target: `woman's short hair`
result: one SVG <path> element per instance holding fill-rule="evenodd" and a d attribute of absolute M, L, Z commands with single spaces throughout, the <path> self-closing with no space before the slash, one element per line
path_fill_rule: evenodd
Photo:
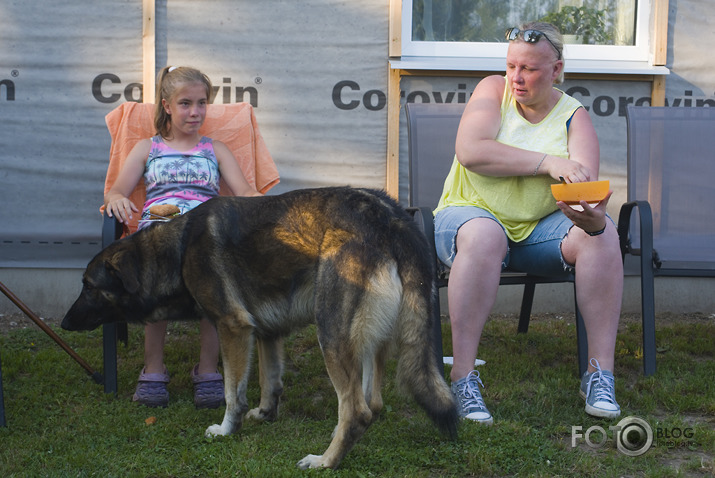
<path fill-rule="evenodd" d="M 563 53 L 564 43 L 562 34 L 557 27 L 550 23 L 534 21 L 536 22 L 528 22 L 518 26 L 521 31 L 532 29 L 540 31 L 547 36 L 556 50 L 565 67 L 565 61 Z M 562 67 L 561 73 L 554 83 L 559 84 L 564 82 L 564 68 Z"/>

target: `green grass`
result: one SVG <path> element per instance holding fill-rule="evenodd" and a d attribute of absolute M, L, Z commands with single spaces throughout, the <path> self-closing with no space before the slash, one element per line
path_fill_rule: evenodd
<path fill-rule="evenodd" d="M 312 327 L 290 337 L 286 349 L 285 391 L 278 420 L 273 423 L 246 423 L 238 435 L 210 439 L 203 436 L 207 426 L 221 421 L 223 410 L 194 410 L 189 372 L 197 353 L 197 327 L 191 323 L 171 325 L 166 360 L 172 374 L 170 408 L 148 409 L 130 401 L 142 360 L 141 327 L 130 327 L 130 344 L 119 351 L 119 395 L 106 395 L 87 373 L 36 326 L 0 333 L 0 346 L 8 427 L 0 430 L 0 474 L 4 477 L 44 476 L 161 477 L 228 476 L 280 477 L 324 473 L 345 477 L 520 476 L 711 476 L 715 471 L 715 316 L 693 315 L 683 319 L 667 318 L 657 320 L 658 372 L 655 377 L 642 377 L 639 321 L 624 317 L 618 339 L 616 380 L 617 396 L 625 416 L 643 417 L 655 432 L 689 431 L 690 438 L 654 438 L 654 447 L 636 458 L 617 451 L 612 434 L 601 449 L 592 449 L 581 440 L 572 448 L 572 426 L 582 426 L 582 433 L 594 425 L 607 429 L 620 420 L 598 420 L 585 415 L 577 390 L 575 331 L 572 317 L 537 316 L 526 335 L 516 335 L 516 320 L 511 317 L 493 317 L 485 331 L 479 355 L 488 363 L 480 369 L 486 386 L 484 397 L 496 420 L 492 428 L 463 422 L 457 442 L 442 438 L 414 402 L 399 395 L 391 379 L 394 372 L 391 367 L 384 392 L 385 410 L 335 472 L 299 471 L 295 464 L 308 453 L 319 454 L 327 447 L 337 416 L 337 400 L 325 372 L 319 347 Z M 98 368 L 101 363 L 101 333 L 69 333 L 53 327 L 87 362 Z M 255 372 L 248 395 L 253 406 L 260 396 Z M 448 322 L 444 324 L 446 352 L 450 351 Z M 153 426 L 145 423 L 148 417 L 157 417 Z"/>

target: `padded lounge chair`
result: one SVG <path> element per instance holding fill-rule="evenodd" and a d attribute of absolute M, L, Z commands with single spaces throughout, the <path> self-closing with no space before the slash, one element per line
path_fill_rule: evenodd
<path fill-rule="evenodd" d="M 279 182 L 279 174 L 260 133 L 253 108 L 248 102 L 222 105 L 209 105 L 204 123 L 200 131 L 202 135 L 224 142 L 233 153 L 247 181 L 260 192 L 265 193 Z M 155 105 L 129 102 L 120 105 L 106 116 L 106 122 L 112 138 L 108 171 L 105 183 L 105 193 L 109 190 L 117 176 L 127 155 L 139 140 L 153 136 L 156 132 L 153 123 Z M 117 393 L 117 343 L 118 337 L 126 341 L 126 323 L 112 323 L 103 325 L 103 341 L 105 393 Z M 102 247 L 105 247 L 121 237 L 137 231 L 138 217 L 135 213 L 134 219 L 128 226 L 124 226 L 116 220 L 105 215 L 102 232 Z M 142 180 L 129 197 L 139 208 L 143 206 L 146 194 L 144 185 Z M 221 181 L 221 195 L 230 195 L 230 189 Z"/>

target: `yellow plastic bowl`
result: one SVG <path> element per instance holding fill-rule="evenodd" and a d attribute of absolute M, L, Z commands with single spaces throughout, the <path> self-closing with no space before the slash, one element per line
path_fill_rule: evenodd
<path fill-rule="evenodd" d="M 597 203 L 604 199 L 608 193 L 610 185 L 608 180 L 596 181 L 572 183 L 565 184 L 561 183 L 551 185 L 552 194 L 557 201 L 562 201 L 570 205 L 578 205 L 581 201 L 585 201 L 589 203 Z"/>

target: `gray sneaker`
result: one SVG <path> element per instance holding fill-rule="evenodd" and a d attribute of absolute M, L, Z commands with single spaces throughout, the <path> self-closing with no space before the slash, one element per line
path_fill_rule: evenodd
<path fill-rule="evenodd" d="M 451 384 L 451 390 L 458 403 L 458 409 L 460 417 L 475 421 L 490 426 L 493 422 L 493 417 L 487 409 L 480 392 L 479 387 L 485 388 L 477 371 L 472 371 L 466 377 Z"/>
<path fill-rule="evenodd" d="M 603 418 L 617 418 L 620 414 L 620 407 L 616 401 L 615 396 L 615 383 L 613 374 L 609 371 L 603 371 L 595 357 L 590 360 L 591 365 L 597 370 L 591 373 L 586 372 L 582 378 L 580 390 L 580 396 L 586 400 L 585 411 L 590 415 Z"/>

